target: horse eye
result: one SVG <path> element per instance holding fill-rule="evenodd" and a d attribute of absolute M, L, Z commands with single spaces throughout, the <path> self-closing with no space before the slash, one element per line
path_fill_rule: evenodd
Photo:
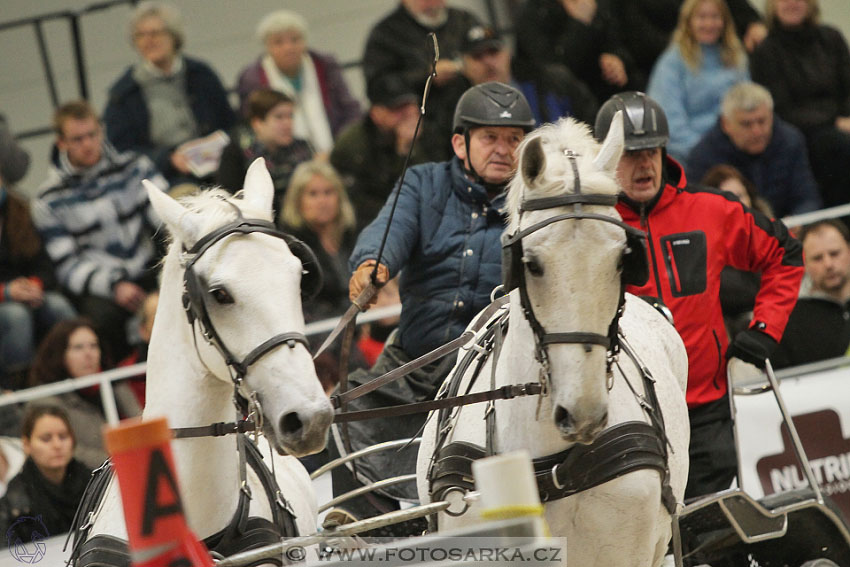
<path fill-rule="evenodd" d="M 210 294 L 216 302 L 223 305 L 226 304 L 234 304 L 234 299 L 225 288 L 221 287 L 217 287 L 210 290 Z"/>
<path fill-rule="evenodd" d="M 544 274 L 544 270 L 542 264 L 540 264 L 534 256 L 527 255 L 522 257 L 522 261 L 532 276 L 539 277 Z"/>

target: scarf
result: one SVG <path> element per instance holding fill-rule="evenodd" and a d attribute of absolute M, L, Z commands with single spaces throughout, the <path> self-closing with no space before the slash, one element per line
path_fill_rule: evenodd
<path fill-rule="evenodd" d="M 31 458 L 27 458 L 19 475 L 23 482 L 26 494 L 29 500 L 29 510 L 22 510 L 22 516 L 41 516 L 41 520 L 51 536 L 69 531 L 74 514 L 88 482 L 91 470 L 73 458 L 68 465 L 64 479 L 60 485 L 53 484 L 43 476 Z M 29 534 L 17 533 L 21 538 Z M 14 483 L 14 478 L 9 487 Z M 20 528 L 26 530 L 25 526 Z"/>
<path fill-rule="evenodd" d="M 269 87 L 285 94 L 295 102 L 293 128 L 294 137 L 307 140 L 317 153 L 330 152 L 333 146 L 333 139 L 315 66 L 309 54 L 305 54 L 302 59 L 301 72 L 300 78 L 301 82 L 300 89 L 278 69 L 273 60 L 268 54 L 264 56 L 261 64 L 269 83 Z"/>

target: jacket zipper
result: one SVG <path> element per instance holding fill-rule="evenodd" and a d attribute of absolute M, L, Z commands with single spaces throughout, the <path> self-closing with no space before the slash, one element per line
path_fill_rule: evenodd
<path fill-rule="evenodd" d="M 647 236 L 647 244 L 649 248 L 650 255 L 653 273 L 655 280 L 659 300 L 661 300 L 662 304 L 666 304 L 663 293 L 654 249 L 653 242 L 646 212 L 646 204 L 641 202 L 640 209 L 640 226 L 645 229 Z"/>
<path fill-rule="evenodd" d="M 718 354 L 718 361 L 716 370 L 713 377 L 713 381 L 714 387 L 718 390 L 722 389 L 717 379 L 717 377 L 721 370 L 723 357 L 722 356 L 722 349 L 716 330 L 713 329 L 712 332 L 717 350 Z"/>

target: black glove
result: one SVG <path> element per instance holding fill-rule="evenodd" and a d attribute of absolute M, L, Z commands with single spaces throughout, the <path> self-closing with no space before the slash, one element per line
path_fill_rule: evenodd
<path fill-rule="evenodd" d="M 770 336 L 760 331 L 753 329 L 749 329 L 739 332 L 734 340 L 729 346 L 726 353 L 726 359 L 735 357 L 763 369 L 765 366 L 765 359 L 769 358 L 778 345 L 776 341 Z"/>

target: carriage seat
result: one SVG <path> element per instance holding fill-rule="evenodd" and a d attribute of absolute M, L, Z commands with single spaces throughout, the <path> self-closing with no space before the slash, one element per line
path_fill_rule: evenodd
<path fill-rule="evenodd" d="M 850 565 L 850 532 L 838 508 L 826 496 L 823 504 L 819 503 L 810 487 L 771 495 L 757 501 L 739 489 L 732 489 L 701 498 L 686 506 L 678 518 L 685 567 L 707 564 L 716 567 L 747 565 L 754 559 L 760 567 L 796 566 L 817 558 L 826 558 L 840 565 Z"/>

